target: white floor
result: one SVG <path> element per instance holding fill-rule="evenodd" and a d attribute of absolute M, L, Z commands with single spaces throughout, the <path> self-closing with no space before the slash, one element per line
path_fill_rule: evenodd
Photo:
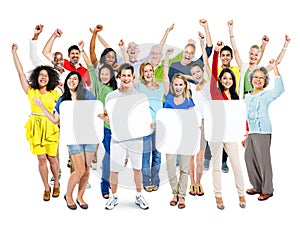
<path fill-rule="evenodd" d="M 193 227 L 202 228 L 216 227 L 231 228 L 267 228 L 285 226 L 285 228 L 292 228 L 297 216 L 296 210 L 298 199 L 293 200 L 293 194 L 297 195 L 297 190 L 292 190 L 288 179 L 281 176 L 278 161 L 274 165 L 274 183 L 275 189 L 274 196 L 265 202 L 258 201 L 256 196 L 246 196 L 247 205 L 246 209 L 241 209 L 238 204 L 238 200 L 231 168 L 228 174 L 222 174 L 223 192 L 223 198 L 226 209 L 222 211 L 216 208 L 212 187 L 211 169 L 203 175 L 202 183 L 205 193 L 203 197 L 186 195 L 186 208 L 181 210 L 176 207 L 172 207 L 168 204 L 172 197 L 169 184 L 165 175 L 165 165 L 163 159 L 161 173 L 162 183 L 158 191 L 150 193 L 143 190 L 143 194 L 150 205 L 150 210 L 142 210 L 134 203 L 135 197 L 135 191 L 132 184 L 132 175 L 130 167 L 130 163 L 120 175 L 119 205 L 110 211 L 104 209 L 105 201 L 100 192 L 100 167 L 96 170 L 91 170 L 90 182 L 92 187 L 86 190 L 85 199 L 89 206 L 86 211 L 78 207 L 75 211 L 69 210 L 63 197 L 66 190 L 66 184 L 69 174 L 69 170 L 66 165 L 67 161 L 67 154 L 62 152 L 61 161 L 62 172 L 61 183 L 61 195 L 57 198 L 53 198 L 48 202 L 42 201 L 43 188 L 37 168 L 37 162 L 34 156 L 30 155 L 29 149 L 25 148 L 24 152 L 16 152 L 19 154 L 11 157 L 11 171 L 2 174 L 1 202 L 2 206 L 2 219 L 0 224 L 8 225 L 0 228 L 16 228 L 18 224 L 29 228 L 63 228 L 67 226 L 74 228 L 103 228 L 108 226 L 112 228 L 124 227 L 137 228 L 147 228 L 162 227 L 161 223 L 169 228 Z M 241 153 L 241 159 L 243 167 L 246 187 L 250 187 L 248 181 L 243 158 Z M 25 147 L 27 147 L 26 141 L 21 140 Z M 73 192 L 75 199 L 77 191 Z"/>

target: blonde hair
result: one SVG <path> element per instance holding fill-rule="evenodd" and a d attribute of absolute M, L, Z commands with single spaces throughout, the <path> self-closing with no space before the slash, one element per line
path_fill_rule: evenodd
<path fill-rule="evenodd" d="M 177 73 L 172 77 L 170 91 L 173 95 L 175 94 L 173 86 L 173 83 L 175 79 L 180 79 L 184 81 L 185 86 L 186 86 L 184 91 L 183 94 L 184 98 L 189 98 L 191 97 L 190 92 L 188 86 L 188 82 L 185 76 L 181 73 Z"/>
<path fill-rule="evenodd" d="M 159 87 L 159 83 L 155 80 L 154 69 L 153 65 L 149 62 L 145 62 L 141 63 L 139 70 L 139 75 L 140 73 L 139 79 L 142 84 L 146 85 L 147 83 L 144 77 L 144 68 L 148 65 L 150 65 L 153 71 L 153 78 L 151 82 L 152 86 L 155 86 L 153 87 L 157 88 Z"/>

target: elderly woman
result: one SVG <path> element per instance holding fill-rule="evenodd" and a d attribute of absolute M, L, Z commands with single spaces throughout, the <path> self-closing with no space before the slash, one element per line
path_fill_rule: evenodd
<path fill-rule="evenodd" d="M 274 59 L 271 59 L 270 64 L 274 71 L 275 79 L 274 89 L 270 90 L 265 90 L 265 88 L 269 82 L 269 77 L 267 68 L 258 66 L 254 68 L 249 75 L 249 80 L 253 88 L 254 88 L 252 93 L 245 97 L 245 101 L 247 108 L 247 129 L 246 138 L 243 142 L 245 149 L 245 159 L 249 180 L 253 187 L 251 189 L 247 189 L 246 193 L 250 195 L 259 194 L 258 200 L 261 201 L 269 199 L 268 198 L 273 196 L 273 186 L 272 177 L 273 179 L 270 151 L 272 128 L 268 113 L 268 109 L 271 102 L 279 97 L 284 92 L 284 88 L 282 78 L 279 73 L 277 65 Z"/>

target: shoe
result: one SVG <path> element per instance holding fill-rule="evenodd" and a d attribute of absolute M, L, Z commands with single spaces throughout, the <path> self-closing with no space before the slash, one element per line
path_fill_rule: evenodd
<path fill-rule="evenodd" d="M 223 202 L 222 197 L 216 197 L 217 208 L 221 210 L 224 210 L 225 208 L 225 206 Z"/>
<path fill-rule="evenodd" d="M 54 178 L 53 176 L 50 180 L 50 184 L 53 185 L 54 185 Z M 60 180 L 61 176 L 60 174 L 58 177 L 58 180 Z"/>
<path fill-rule="evenodd" d="M 109 199 L 109 193 L 102 193 L 103 198 L 105 199 Z"/>
<path fill-rule="evenodd" d="M 258 192 L 253 189 L 247 189 L 246 192 L 249 196 L 250 195 L 260 194 L 260 192 Z"/>
<path fill-rule="evenodd" d="M 202 186 L 200 184 L 199 186 L 195 186 L 196 194 L 196 195 L 201 196 L 205 195 L 204 194 L 204 191 Z"/>
<path fill-rule="evenodd" d="M 186 207 L 185 202 L 181 202 L 180 204 L 178 201 L 178 208 L 181 209 L 182 209 Z M 182 199 L 184 200 L 182 201 L 185 201 L 185 198 L 184 197 L 179 197 Z"/>
<path fill-rule="evenodd" d="M 97 170 L 97 165 L 99 164 L 95 163 L 92 162 L 91 165 L 92 170 Z"/>
<path fill-rule="evenodd" d="M 268 199 L 273 196 L 273 193 L 269 194 L 264 194 L 262 192 L 258 198 L 259 201 L 263 201 Z"/>
<path fill-rule="evenodd" d="M 68 203 L 66 197 L 66 195 L 64 195 L 64 198 L 67 204 L 67 207 L 72 210 L 76 210 L 77 209 L 77 205 L 76 204 L 70 205 Z"/>
<path fill-rule="evenodd" d="M 69 158 L 67 165 L 68 168 L 71 168 L 72 164 Z"/>
<path fill-rule="evenodd" d="M 227 165 L 227 162 L 223 162 L 222 165 L 221 169 L 223 173 L 228 173 L 229 171 L 229 169 Z"/>
<path fill-rule="evenodd" d="M 196 194 L 195 186 L 194 185 L 190 185 L 189 194 L 193 196 L 197 195 Z"/>
<path fill-rule="evenodd" d="M 239 196 L 239 205 L 241 208 L 245 208 L 246 207 L 246 203 L 245 198 L 244 196 Z"/>
<path fill-rule="evenodd" d="M 79 204 L 81 203 L 77 200 L 79 199 L 77 197 L 76 201 L 79 206 L 83 209 L 88 209 L 88 204 L 84 203 L 85 204 Z"/>
<path fill-rule="evenodd" d="M 148 192 L 152 192 L 153 190 L 151 185 L 147 186 L 144 186 L 144 189 Z"/>
<path fill-rule="evenodd" d="M 56 188 L 55 186 L 53 189 L 52 197 L 58 197 L 60 194 L 60 185 L 59 183 L 59 187 Z"/>
<path fill-rule="evenodd" d="M 204 159 L 204 170 L 207 170 L 205 171 L 209 170 L 210 162 L 210 160 L 208 159 Z"/>
<path fill-rule="evenodd" d="M 87 189 L 91 188 L 91 184 L 88 182 L 87 181 L 86 188 Z"/>
<path fill-rule="evenodd" d="M 105 209 L 108 210 L 112 210 L 117 204 L 118 206 L 118 198 L 113 196 L 111 196 L 105 205 Z"/>
<path fill-rule="evenodd" d="M 149 209 L 149 205 L 148 204 L 144 198 L 143 196 L 142 196 L 137 197 L 136 195 L 136 199 L 135 202 L 141 209 L 145 210 Z"/>
<path fill-rule="evenodd" d="M 45 201 L 49 201 L 50 199 L 51 188 L 49 188 L 49 191 L 44 190 L 46 191 L 44 191 L 43 200 Z"/>
<path fill-rule="evenodd" d="M 177 195 L 176 200 L 172 199 L 170 202 L 171 207 L 172 206 L 176 206 L 178 202 L 178 197 Z"/>
<path fill-rule="evenodd" d="M 160 186 L 153 185 L 152 187 L 152 191 L 157 191 L 159 187 Z"/>

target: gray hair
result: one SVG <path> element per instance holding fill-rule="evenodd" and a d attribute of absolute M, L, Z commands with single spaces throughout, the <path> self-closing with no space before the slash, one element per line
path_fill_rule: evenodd
<path fill-rule="evenodd" d="M 257 66 L 253 68 L 249 74 L 248 79 L 249 77 L 249 81 L 252 87 L 253 87 L 252 81 L 254 73 L 257 71 L 262 71 L 265 77 L 265 82 L 263 88 L 267 87 L 267 86 L 269 83 L 270 78 L 269 75 L 267 68 L 263 66 Z"/>

